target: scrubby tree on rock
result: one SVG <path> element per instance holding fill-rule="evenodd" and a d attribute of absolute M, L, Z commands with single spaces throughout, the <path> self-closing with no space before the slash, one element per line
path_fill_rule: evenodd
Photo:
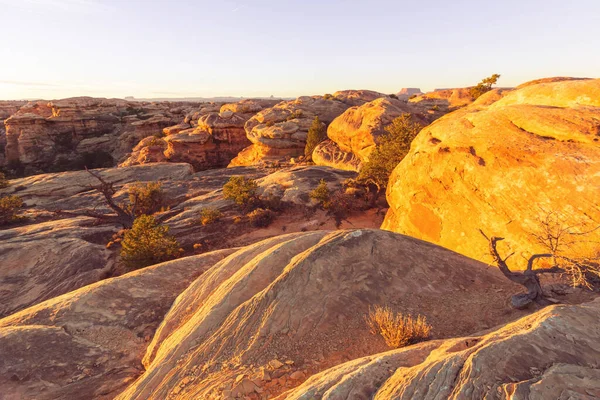
<path fill-rule="evenodd" d="M 591 289 L 600 283 L 600 243 L 589 240 L 589 235 L 600 227 L 588 228 L 584 225 L 569 225 L 561 214 L 553 211 L 546 211 L 539 222 L 539 229 L 531 235 L 546 252 L 533 254 L 528 258 L 525 270 L 521 271 L 514 271 L 509 268 L 507 261 L 514 253 L 502 258 L 498 249 L 498 243 L 505 238 L 494 236 L 489 237 L 480 229 L 481 234 L 489 241 L 489 250 L 493 260 L 505 277 L 525 287 L 528 292 L 512 296 L 512 305 L 516 308 L 524 308 L 533 302 L 542 305 L 550 304 L 543 291 L 539 276 L 545 274 L 561 274 L 568 278 L 571 286 Z M 549 266 L 541 268 L 536 268 L 536 263 L 540 260 L 547 260 Z M 582 249 L 587 246 L 587 250 Z"/>
<path fill-rule="evenodd" d="M 318 116 L 316 116 L 313 121 L 308 131 L 307 136 L 305 148 L 305 156 L 307 160 L 312 160 L 312 154 L 317 145 L 327 139 L 327 128 L 325 124 L 321 122 Z"/>

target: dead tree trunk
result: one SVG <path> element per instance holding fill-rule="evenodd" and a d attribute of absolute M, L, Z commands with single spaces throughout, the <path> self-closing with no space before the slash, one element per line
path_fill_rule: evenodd
<path fill-rule="evenodd" d="M 546 305 L 551 304 L 544 296 L 538 275 L 542 273 L 556 273 L 565 272 L 560 268 L 556 267 L 534 270 L 533 269 L 534 260 L 541 258 L 548 258 L 554 256 L 551 254 L 536 254 L 530 257 L 526 270 L 522 272 L 511 271 L 506 262 L 514 253 L 509 255 L 503 259 L 500 255 L 497 249 L 497 242 L 505 239 L 501 237 L 493 237 L 489 238 L 481 231 L 482 235 L 489 241 L 489 251 L 496 264 L 506 278 L 525 287 L 527 292 L 512 296 L 511 301 L 513 307 L 520 309 L 525 308 L 534 302 L 540 305 Z"/>

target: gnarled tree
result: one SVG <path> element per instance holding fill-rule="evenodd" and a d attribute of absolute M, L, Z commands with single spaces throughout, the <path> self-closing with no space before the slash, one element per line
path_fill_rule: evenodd
<path fill-rule="evenodd" d="M 548 252 L 532 254 L 527 259 L 526 269 L 519 271 L 511 270 L 506 262 L 514 253 L 514 252 L 503 258 L 498 249 L 498 243 L 505 238 L 495 236 L 489 237 L 480 229 L 481 234 L 488 240 L 490 253 L 495 263 L 503 274 L 510 280 L 523 286 L 527 289 L 526 293 L 519 294 L 512 296 L 512 305 L 517 308 L 523 308 L 534 302 L 540 305 L 546 305 L 550 303 L 544 294 L 539 277 L 544 274 L 561 274 L 568 278 L 571 286 L 591 289 L 600 282 L 600 244 L 590 239 L 590 235 L 599 229 L 600 227 L 588 228 L 581 224 L 575 225 L 566 224 L 566 219 L 557 212 L 549 211 L 540 220 L 540 229 L 531 236 Z M 549 262 L 547 267 L 536 268 L 537 261 L 545 259 Z M 586 255 L 582 250 L 582 244 L 592 244 Z"/>

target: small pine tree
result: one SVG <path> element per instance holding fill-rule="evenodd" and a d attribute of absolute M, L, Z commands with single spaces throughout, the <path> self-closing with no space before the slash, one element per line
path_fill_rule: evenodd
<path fill-rule="evenodd" d="M 496 84 L 498 79 L 500 78 L 500 74 L 493 74 L 492 76 L 485 78 L 479 83 L 474 87 L 470 88 L 470 93 L 474 100 L 476 99 L 485 93 L 492 89 L 492 85 Z"/>
<path fill-rule="evenodd" d="M 390 175 L 394 169 L 406 155 L 410 149 L 410 145 L 421 129 L 421 125 L 413 121 L 411 114 L 405 113 L 391 122 L 393 123 L 385 128 L 386 133 L 380 136 L 375 149 L 371 154 L 368 161 L 364 165 L 361 170 L 357 179 L 358 182 L 367 185 L 374 185 L 377 190 L 377 196 L 386 189 Z"/>
<path fill-rule="evenodd" d="M 14 222 L 20 218 L 17 215 L 17 210 L 23 205 L 23 201 L 20 197 L 13 195 L 9 196 L 5 196 L 0 198 L 0 226 L 8 224 Z"/>
<path fill-rule="evenodd" d="M 309 197 L 317 201 L 319 205 L 325 208 L 329 202 L 331 197 L 331 194 L 326 182 L 324 179 L 321 179 L 318 186 L 313 190 L 309 193 Z"/>
<path fill-rule="evenodd" d="M 9 183 L 9 182 L 4 173 L 0 172 L 0 189 L 8 187 Z"/>
<path fill-rule="evenodd" d="M 320 121 L 318 116 L 316 116 L 313 121 L 311 126 L 308 131 L 305 149 L 305 156 L 309 161 L 312 157 L 312 154 L 317 145 L 326 139 L 327 139 L 327 129 L 325 125 Z"/>
<path fill-rule="evenodd" d="M 233 201 L 243 209 L 248 210 L 258 204 L 259 198 L 257 194 L 258 184 L 252 179 L 239 176 L 232 176 L 229 180 L 223 187 L 223 194 L 225 198 Z"/>
<path fill-rule="evenodd" d="M 128 269 L 133 270 L 142 268 L 179 257 L 182 251 L 176 239 L 168 233 L 169 228 L 166 226 L 159 225 L 153 216 L 146 215 L 142 215 L 135 219 L 132 229 L 127 230 L 122 241 L 121 258 L 124 264 Z"/>

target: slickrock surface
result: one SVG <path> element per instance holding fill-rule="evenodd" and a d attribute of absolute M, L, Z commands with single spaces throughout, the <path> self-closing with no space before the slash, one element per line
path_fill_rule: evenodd
<path fill-rule="evenodd" d="M 324 96 L 303 96 L 291 101 L 280 102 L 276 106 L 263 110 L 252 117 L 245 125 L 245 130 L 248 138 L 253 144 L 242 152 L 231 162 L 230 166 L 251 165 L 260 163 L 264 161 L 275 161 L 285 158 L 296 157 L 302 155 L 305 146 L 308 129 L 317 115 L 322 122 L 328 124 L 350 107 L 360 105 L 378 98 L 387 96 L 381 93 L 363 90 L 347 90 Z"/>
<path fill-rule="evenodd" d="M 592 228 L 600 224 L 600 80 L 564 80 L 526 85 L 514 91 L 487 93 L 470 106 L 449 114 L 423 129 L 413 143 L 409 153 L 392 174 L 387 190 L 387 197 L 390 207 L 382 228 L 424 239 L 477 259 L 491 261 L 486 256 L 487 241 L 479 234 L 479 228 L 488 234 L 505 237 L 505 254 L 515 250 L 517 255 L 541 251 L 531 233 L 540 232 L 540 221 L 549 210 L 563 215 L 565 225 L 578 226 L 585 224 Z M 600 231 L 596 230 L 585 240 L 600 241 Z"/>
<path fill-rule="evenodd" d="M 575 306 L 552 306 L 484 335 L 434 341 L 359 359 L 337 366 L 312 377 L 302 385 L 280 396 L 277 400 L 324 399 L 487 399 L 591 399 L 600 398 L 600 347 L 600 330 L 594 328 L 600 316 L 600 299 L 589 303 Z"/>
<path fill-rule="evenodd" d="M 166 138 L 146 138 L 136 145 L 131 156 L 120 165 L 124 166 L 154 162 L 168 161 L 175 162 L 186 162 L 192 164 L 196 170 L 203 170 L 213 168 L 226 167 L 237 154 L 251 143 L 246 136 L 244 125 L 252 116 L 264 108 L 275 105 L 278 101 L 272 100 L 245 99 L 237 103 L 224 104 L 216 113 L 208 108 L 204 114 L 199 113 L 193 114 L 199 118 L 194 125 L 187 119 L 176 125 L 163 129 Z"/>
<path fill-rule="evenodd" d="M 6 318 L 0 320 L 0 378 L 1 396 L 2 400 L 41 399 L 112 399 L 139 375 L 143 372 L 141 361 L 148 343 L 177 295 L 199 276 L 214 264 L 235 250 L 228 249 L 160 264 L 116 278 L 105 280 L 42 303 Z"/>
<path fill-rule="evenodd" d="M 168 102 L 152 103 L 130 102 L 124 100 L 81 97 L 60 100 L 30 102 L 15 109 L 9 107 L 10 116 L 5 115 L 8 108 L 0 106 L 4 125 L 0 133 L 0 146 L 5 157 L 4 163 L 21 163 L 28 173 L 46 172 L 50 169 L 65 169 L 82 168 L 84 164 L 94 167 L 94 163 L 103 163 L 107 166 L 113 166 L 130 151 L 143 138 L 161 133 L 162 129 L 182 119 L 187 112 L 198 106 L 193 103 L 174 103 Z"/>
<path fill-rule="evenodd" d="M 494 287 L 510 291 L 515 287 L 495 270 L 475 261 L 422 241 L 379 230 L 345 230 L 347 231 L 294 233 L 269 239 L 243 249 L 217 264 L 194 282 L 180 295 L 158 329 L 144 357 L 146 372 L 121 395 L 120 399 L 215 398 L 255 393 L 258 398 L 268 398 L 284 390 L 287 384 L 294 386 L 315 372 L 344 361 L 386 350 L 382 338 L 370 334 L 364 319 L 370 305 L 387 303 L 402 311 L 426 315 L 438 337 L 477 331 L 514 318 L 520 313 L 510 310 Z M 270 378 L 258 378 L 257 374 L 265 372 Z"/>
<path fill-rule="evenodd" d="M 104 246 L 111 235 L 119 227 L 108 225 L 94 227 L 92 218 L 76 218 L 48 222 L 0 231 L 0 318 L 22 309 L 79 288 L 107 277 L 114 263 L 114 255 Z"/>

